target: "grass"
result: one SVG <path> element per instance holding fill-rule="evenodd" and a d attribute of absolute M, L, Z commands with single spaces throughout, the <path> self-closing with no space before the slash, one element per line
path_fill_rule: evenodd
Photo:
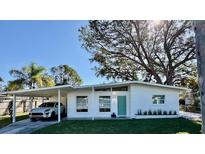
<path fill-rule="evenodd" d="M 63 121 L 59 124 L 52 125 L 41 129 L 34 132 L 36 134 L 171 134 L 184 133 L 197 134 L 201 133 L 201 123 L 195 121 L 191 121 L 183 118 L 178 118 L 176 119 L 160 119 L 128 120 L 93 120 L 95 121 L 89 120 L 73 120 Z"/>
<path fill-rule="evenodd" d="M 11 123 L 11 119 L 9 115 L 5 116 L 2 116 L 0 119 L 0 128 L 4 127 L 10 124 Z M 23 120 L 28 118 L 28 113 L 20 113 L 16 115 L 16 121 L 18 121 Z"/>

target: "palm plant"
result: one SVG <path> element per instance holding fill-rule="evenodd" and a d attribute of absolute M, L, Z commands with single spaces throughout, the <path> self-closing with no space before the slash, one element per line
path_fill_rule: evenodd
<path fill-rule="evenodd" d="M 45 73 L 46 69 L 42 66 L 38 66 L 37 64 L 33 63 L 32 63 L 28 66 L 26 66 L 21 69 L 22 70 L 13 69 L 9 72 L 12 77 L 16 78 L 15 80 L 11 81 L 9 81 L 8 88 L 6 89 L 11 90 L 15 90 L 27 88 L 32 89 L 40 87 L 45 87 L 54 86 L 54 82 L 52 78 L 53 77 L 51 77 Z"/>

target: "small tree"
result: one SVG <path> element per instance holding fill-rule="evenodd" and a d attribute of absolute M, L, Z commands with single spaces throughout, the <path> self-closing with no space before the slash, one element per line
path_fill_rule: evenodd
<path fill-rule="evenodd" d="M 5 81 L 2 79 L 4 78 L 0 77 L 0 90 L 1 92 L 3 88 L 2 87 L 1 83 Z"/>
<path fill-rule="evenodd" d="M 192 90 L 191 91 L 189 95 L 188 96 L 188 97 L 192 98 L 189 100 L 191 100 L 190 104 L 188 108 L 189 111 L 194 112 L 200 112 L 200 109 L 201 111 L 199 96 L 200 98 L 199 92 L 198 77 L 197 72 L 197 68 L 194 66 L 193 65 L 192 71 L 193 72 L 189 75 L 184 76 L 181 81 L 181 86 L 187 87 Z M 186 93 L 182 96 L 185 98 L 183 98 L 184 100 L 187 96 L 187 95 Z"/>
<path fill-rule="evenodd" d="M 57 85 L 63 85 L 68 84 L 74 86 L 82 84 L 82 80 L 76 71 L 72 68 L 67 65 L 58 65 L 60 66 L 52 67 L 51 70 L 52 74 L 54 78 L 56 86 Z"/>

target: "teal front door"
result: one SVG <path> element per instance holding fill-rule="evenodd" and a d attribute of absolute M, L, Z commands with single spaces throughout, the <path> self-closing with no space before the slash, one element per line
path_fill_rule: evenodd
<path fill-rule="evenodd" d="M 125 116 L 126 114 L 126 96 L 119 96 L 117 97 L 118 105 L 118 116 Z"/>

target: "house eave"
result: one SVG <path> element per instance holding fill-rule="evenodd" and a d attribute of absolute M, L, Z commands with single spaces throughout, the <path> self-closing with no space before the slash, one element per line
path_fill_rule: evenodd
<path fill-rule="evenodd" d="M 31 89 L 22 90 L 14 91 L 9 91 L 0 93 L 2 95 L 9 95 L 26 96 L 36 96 L 40 97 L 47 96 L 52 96 L 57 94 L 57 90 L 60 89 L 65 92 L 65 91 L 69 91 L 81 89 L 95 88 L 106 87 L 123 86 L 135 84 L 150 86 L 153 86 L 158 87 L 171 89 L 179 91 L 190 91 L 190 89 L 182 87 L 178 87 L 174 86 L 164 85 L 153 83 L 144 82 L 140 81 L 127 81 L 123 82 L 117 82 L 111 83 L 97 84 L 91 85 L 75 86 L 66 85 L 50 87 L 43 88 Z"/>

